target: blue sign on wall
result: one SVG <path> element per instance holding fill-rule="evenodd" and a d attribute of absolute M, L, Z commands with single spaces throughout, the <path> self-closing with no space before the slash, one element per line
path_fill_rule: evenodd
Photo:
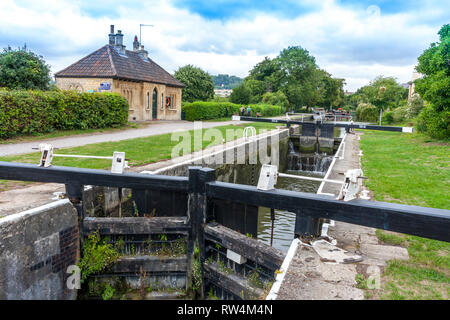
<path fill-rule="evenodd" d="M 104 82 L 106 83 L 100 83 L 100 85 L 99 89 L 102 90 L 110 90 L 111 88 L 111 84 L 108 82 Z"/>

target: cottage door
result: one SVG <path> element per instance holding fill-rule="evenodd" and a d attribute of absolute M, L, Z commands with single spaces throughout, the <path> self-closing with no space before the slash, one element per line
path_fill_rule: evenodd
<path fill-rule="evenodd" d="M 157 92 L 156 87 L 153 91 L 152 100 L 152 118 L 153 120 L 157 119 Z"/>

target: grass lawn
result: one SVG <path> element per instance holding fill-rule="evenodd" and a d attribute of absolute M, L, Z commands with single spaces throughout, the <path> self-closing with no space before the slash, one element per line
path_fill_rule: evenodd
<path fill-rule="evenodd" d="M 370 131 L 365 131 L 361 138 L 360 145 L 363 152 L 362 163 L 364 175 L 370 177 L 366 184 L 373 193 L 375 200 L 446 209 L 450 209 L 450 196 L 449 192 L 450 178 L 450 144 L 446 142 L 433 140 L 421 134 L 404 134 L 392 132 Z M 388 299 L 448 299 L 450 295 L 450 243 L 433 240 L 407 235 L 377 230 L 377 236 L 382 242 L 394 245 L 399 245 L 407 248 L 410 256 L 410 261 L 390 261 L 382 277 L 382 290 L 376 292 L 373 298 Z"/>
<path fill-rule="evenodd" d="M 172 148 L 180 142 L 177 141 L 171 141 L 172 133 L 113 142 L 106 142 L 87 145 L 78 147 L 61 149 L 55 150 L 55 153 L 68 154 L 108 156 L 112 156 L 114 151 L 121 151 L 126 153 L 126 158 L 130 159 L 129 166 L 138 166 L 172 158 L 171 157 Z M 111 160 L 54 157 L 52 161 L 52 165 L 99 169 L 110 169 L 111 165 Z M 244 126 L 253 126 L 259 134 L 263 130 L 275 129 L 278 124 L 274 123 L 255 123 L 248 124 L 219 126 L 214 128 L 219 130 L 227 141 L 234 140 L 230 138 L 226 139 L 226 130 L 242 129 L 236 131 L 236 138 L 242 137 Z M 0 157 L 0 161 L 7 161 L 39 164 L 40 152 L 34 152 L 28 154 Z M 0 180 L 0 191 L 5 190 L 17 184 L 11 181 Z M 223 142 L 222 140 L 212 143 L 209 141 L 203 141 L 202 146 L 203 149 L 211 145 L 216 145 Z M 191 148 L 193 151 L 193 138 L 191 140 Z M 190 130 L 191 137 L 193 137 L 193 130 Z M 207 129 L 203 129 L 203 134 Z"/>

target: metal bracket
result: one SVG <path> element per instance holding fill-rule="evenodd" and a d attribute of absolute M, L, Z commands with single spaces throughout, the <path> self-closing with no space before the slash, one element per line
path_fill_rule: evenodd
<path fill-rule="evenodd" d="M 354 169 L 346 171 L 345 176 L 345 181 L 338 195 L 337 200 L 349 201 L 357 198 L 359 193 L 362 188 L 362 179 L 367 179 L 367 177 L 364 177 L 361 169 Z"/>

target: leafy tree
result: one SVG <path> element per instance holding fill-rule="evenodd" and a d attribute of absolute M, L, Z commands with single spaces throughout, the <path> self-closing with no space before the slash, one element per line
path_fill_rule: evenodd
<path fill-rule="evenodd" d="M 450 97 L 449 93 L 450 83 L 450 24 L 443 25 L 438 33 L 440 42 L 433 43 L 423 53 L 418 59 L 417 71 L 425 76 L 421 79 L 415 80 L 415 90 L 423 99 L 429 103 L 429 106 L 425 107 L 419 116 L 418 129 L 427 132 L 430 136 L 441 139 L 450 138 Z"/>
<path fill-rule="evenodd" d="M 211 76 L 206 72 L 199 68 L 192 65 L 188 65 L 179 68 L 174 74 L 174 77 L 182 82 L 187 86 L 183 90 L 182 97 L 183 101 L 191 102 L 199 100 L 202 101 L 206 101 L 214 97 L 214 84 Z"/>
<path fill-rule="evenodd" d="M 377 120 L 378 115 L 378 111 L 377 107 L 369 103 L 360 103 L 357 108 L 356 111 L 356 116 L 359 121 L 376 122 Z"/>
<path fill-rule="evenodd" d="M 379 76 L 373 80 L 366 86 L 359 88 L 355 94 L 358 103 L 369 103 L 374 105 L 380 110 L 394 109 L 398 107 L 403 104 L 403 101 L 406 101 L 408 90 L 397 83 L 396 78 Z"/>
<path fill-rule="evenodd" d="M 282 107 L 283 112 L 287 110 L 289 103 L 289 102 L 285 94 L 280 90 L 274 93 L 272 92 L 267 92 L 263 95 L 262 100 L 263 103 L 266 103 L 272 105 L 276 105 Z"/>
<path fill-rule="evenodd" d="M 29 50 L 25 47 L 14 50 L 9 47 L 0 54 L 0 87 L 4 87 L 12 89 L 30 89 L 47 90 L 49 86 L 50 78 L 49 74 L 50 70 L 49 66 L 44 61 L 42 56 L 39 56 Z"/>
<path fill-rule="evenodd" d="M 279 56 L 272 60 L 267 57 L 259 63 L 249 72 L 251 74 L 243 81 L 248 84 L 251 93 L 250 102 L 260 102 L 265 92 L 283 92 L 288 101 L 290 109 L 299 108 L 303 106 L 311 107 L 318 106 L 325 106 L 329 108 L 334 106 L 338 106 L 343 97 L 343 79 L 334 79 L 326 72 L 318 68 L 314 57 L 310 55 L 308 51 L 298 46 L 286 48 L 280 52 Z"/>
<path fill-rule="evenodd" d="M 251 91 L 243 84 L 240 85 L 234 88 L 229 98 L 231 103 L 240 104 L 249 104 L 250 102 Z"/>
<path fill-rule="evenodd" d="M 248 89 L 250 93 L 250 97 L 249 102 L 252 103 L 257 103 L 261 102 L 263 94 L 265 93 L 266 89 L 265 83 L 262 81 L 256 80 L 249 78 L 245 80 L 244 79 L 243 86 L 244 86 Z"/>

